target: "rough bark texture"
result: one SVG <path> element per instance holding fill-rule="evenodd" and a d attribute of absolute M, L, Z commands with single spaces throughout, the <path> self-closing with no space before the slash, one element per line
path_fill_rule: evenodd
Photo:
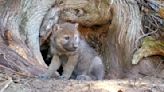
<path fill-rule="evenodd" d="M 112 17 L 110 9 L 110 0 L 102 0 L 104 1 L 96 0 L 84 0 L 80 1 L 80 0 L 79 1 L 75 0 L 61 0 L 62 2 L 62 4 L 60 4 L 61 8 L 62 6 L 64 10 L 63 10 L 61 15 L 62 19 L 73 22 L 77 22 L 81 24 L 82 25 L 87 26 L 100 25 L 108 23 L 112 18 Z"/>
<path fill-rule="evenodd" d="M 44 62 L 40 52 L 39 37 L 39 30 L 44 16 L 47 12 L 49 8 L 53 5 L 55 1 L 53 0 L 41 0 L 41 1 L 25 0 L 1 0 L 0 4 L 0 18 L 1 38 L 1 46 L 3 46 L 3 48 L 0 48 L 3 50 L 1 54 L 5 56 L 10 55 L 10 54 L 3 53 L 9 51 L 10 51 L 18 55 L 12 57 L 15 58 L 22 59 L 17 61 L 18 63 L 17 63 L 16 62 L 10 63 L 8 62 L 13 60 L 7 60 L 5 63 L 4 61 L 4 65 L 10 66 L 11 65 L 12 66 L 16 68 L 18 67 L 22 69 L 23 68 L 24 68 L 24 70 L 28 71 L 27 66 L 31 66 L 32 65 L 36 66 L 45 67 L 46 66 Z M 15 66 L 13 66 L 14 64 L 12 63 L 14 63 L 16 64 Z M 21 64 L 19 65 L 17 65 L 18 64 L 19 62 Z M 26 65 L 24 67 L 22 65 Z"/>
<path fill-rule="evenodd" d="M 119 78 L 123 77 L 123 72 L 126 72 L 131 66 L 131 61 L 133 52 L 135 49 L 135 43 L 137 39 L 141 34 L 141 20 L 139 8 L 136 4 L 136 1 L 129 1 L 129 3 L 128 3 L 123 0 L 119 0 L 115 1 L 113 6 L 114 10 L 114 15 L 111 26 L 111 30 L 108 30 L 111 32 L 108 32 L 108 47 L 111 47 L 106 49 L 108 49 L 105 55 L 108 55 L 105 57 L 110 57 L 106 59 L 108 60 L 107 61 L 110 66 L 109 67 L 109 76 L 115 78 Z M 114 76 L 111 74 L 114 73 Z"/>
<path fill-rule="evenodd" d="M 39 37 L 39 30 L 44 16 L 47 12 L 48 9 L 53 5 L 55 1 L 53 0 L 43 0 L 39 1 L 27 0 L 1 0 L 0 3 L 0 42 L 1 46 L 0 50 L 1 54 L 1 68 L 4 69 L 8 70 L 9 68 L 9 71 L 20 72 L 26 75 L 37 75 L 42 72 L 41 71 L 45 70 L 46 65 L 45 64 L 42 57 L 40 52 Z"/>

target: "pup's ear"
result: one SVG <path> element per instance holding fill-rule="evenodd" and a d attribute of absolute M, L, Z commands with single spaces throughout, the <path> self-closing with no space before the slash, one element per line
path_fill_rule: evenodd
<path fill-rule="evenodd" d="M 62 30 L 62 29 L 59 24 L 54 24 L 56 25 L 53 25 L 52 29 L 52 33 L 55 33 Z"/>
<path fill-rule="evenodd" d="M 78 25 L 80 24 L 76 23 L 75 22 L 75 26 L 78 30 Z"/>
<path fill-rule="evenodd" d="M 61 31 L 62 29 L 59 24 L 54 25 L 56 26 L 56 31 Z"/>

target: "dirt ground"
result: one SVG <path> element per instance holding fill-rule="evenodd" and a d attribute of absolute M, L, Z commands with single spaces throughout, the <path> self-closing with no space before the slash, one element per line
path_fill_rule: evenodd
<path fill-rule="evenodd" d="M 136 79 L 130 80 L 131 79 L 118 80 L 112 80 L 94 81 L 86 81 L 68 80 L 58 80 L 52 79 L 46 80 L 42 80 L 35 78 L 23 78 L 19 79 L 19 78 L 14 79 L 6 75 L 2 75 L 1 73 L 0 78 L 0 92 L 164 92 L 164 79 L 152 77 L 145 77 L 141 79 Z"/>

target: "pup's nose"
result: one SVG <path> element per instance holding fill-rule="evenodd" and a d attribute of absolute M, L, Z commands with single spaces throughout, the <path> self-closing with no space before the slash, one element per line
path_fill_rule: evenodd
<path fill-rule="evenodd" d="M 74 47 L 72 48 L 77 49 L 79 47 Z"/>
<path fill-rule="evenodd" d="M 75 49 L 79 48 L 77 47 L 79 46 L 74 44 L 73 47 Z"/>

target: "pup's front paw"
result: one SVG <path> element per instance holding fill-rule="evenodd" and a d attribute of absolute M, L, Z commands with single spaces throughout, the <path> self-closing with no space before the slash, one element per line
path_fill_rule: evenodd
<path fill-rule="evenodd" d="M 78 75 L 76 78 L 76 80 L 88 80 L 86 81 L 92 80 L 91 77 L 90 77 L 86 75 Z"/>
<path fill-rule="evenodd" d="M 66 80 L 68 79 L 64 76 L 59 76 L 58 79 L 62 80 Z"/>
<path fill-rule="evenodd" d="M 47 80 L 51 78 L 52 77 L 45 75 L 47 74 L 42 74 L 37 77 L 42 80 Z"/>
<path fill-rule="evenodd" d="M 53 73 L 53 74 L 46 72 L 46 73 L 39 75 L 38 78 L 42 80 L 47 80 L 51 78 L 58 78 L 60 76 L 58 72 Z"/>

